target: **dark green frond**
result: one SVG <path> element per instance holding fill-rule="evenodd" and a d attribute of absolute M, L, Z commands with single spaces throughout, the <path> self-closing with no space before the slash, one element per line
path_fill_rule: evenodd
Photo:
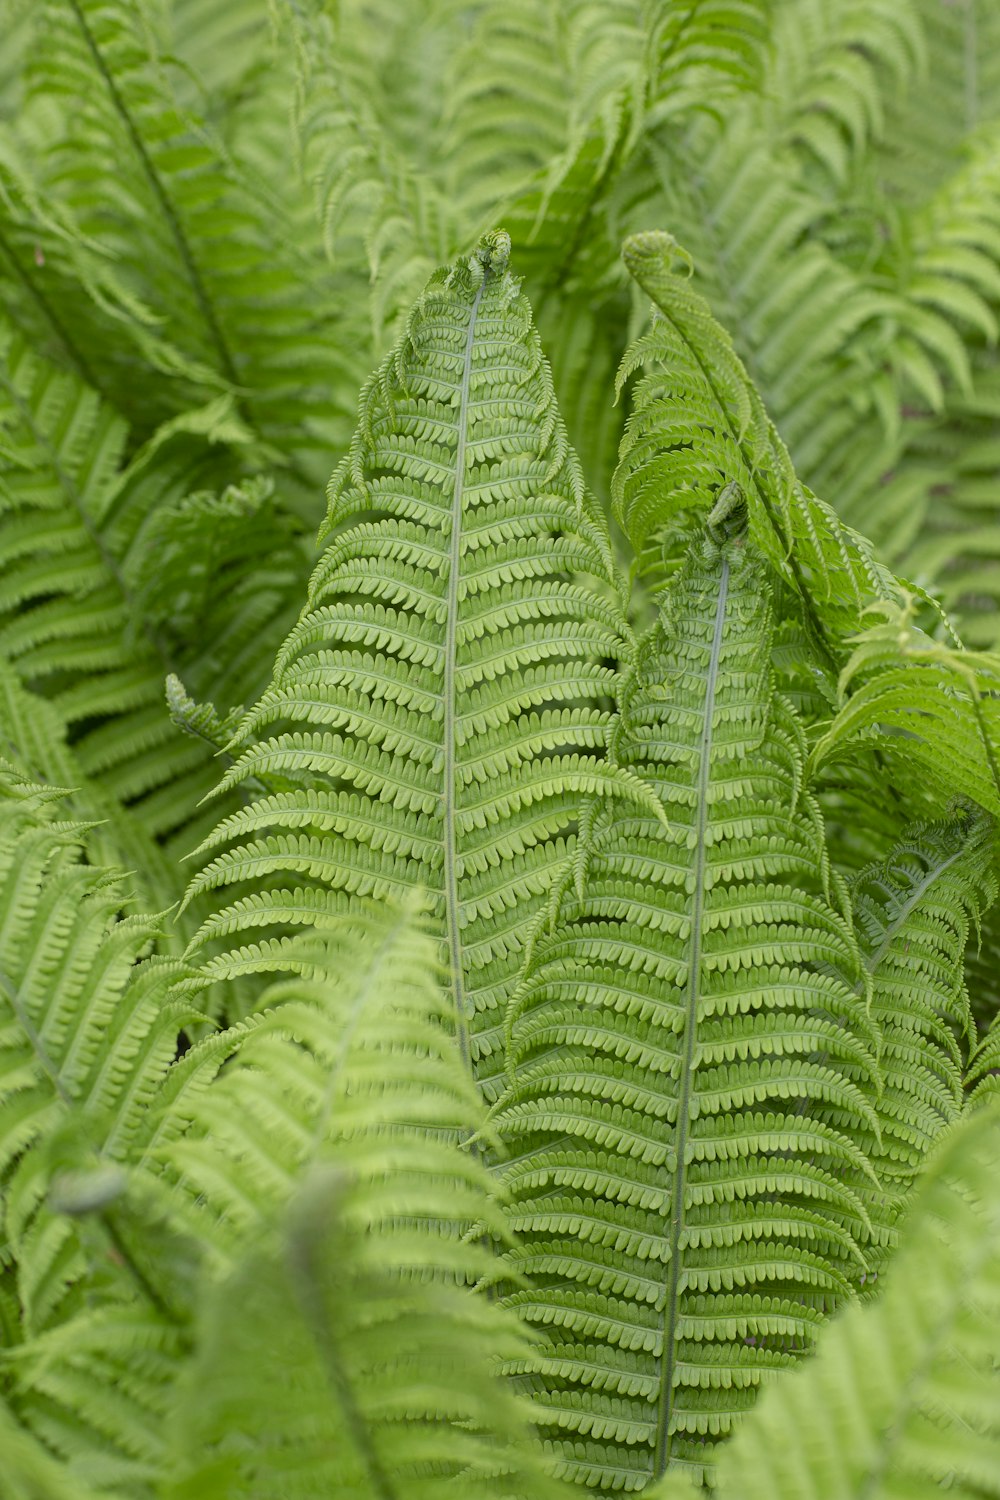
<path fill-rule="evenodd" d="M 865 1270 L 866 1213 L 858 1194 L 875 1181 L 856 1139 L 863 1127 L 874 1133 L 877 1035 L 857 992 L 858 956 L 849 924 L 830 898 L 821 819 L 802 785 L 804 750 L 800 727 L 771 684 L 769 578 L 751 545 L 739 536 L 697 545 L 664 600 L 662 618 L 643 643 L 625 697 L 615 753 L 650 782 L 669 809 L 670 829 L 628 813 L 598 814 L 577 863 L 576 894 L 565 889 L 549 930 L 539 933 L 510 1013 L 510 1086 L 494 1117 L 512 1159 L 504 1172 L 518 1244 L 510 1260 L 532 1283 L 510 1300 L 548 1339 L 543 1372 L 526 1383 L 563 1471 L 595 1487 L 634 1491 L 671 1464 L 701 1470 L 769 1374 L 809 1348 L 825 1315 L 851 1294 Z"/>

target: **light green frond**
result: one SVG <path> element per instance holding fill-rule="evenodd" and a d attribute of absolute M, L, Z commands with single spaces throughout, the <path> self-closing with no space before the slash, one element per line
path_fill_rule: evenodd
<path fill-rule="evenodd" d="M 928 199 L 960 162 L 970 132 L 1000 117 L 1000 15 L 991 0 L 963 0 L 962 5 L 943 5 L 934 0 L 916 0 L 928 65 L 887 111 L 887 125 L 873 175 L 876 190 L 884 197 L 910 205 Z"/>
<path fill-rule="evenodd" d="M 822 0 L 795 0 L 778 8 L 774 18 L 766 84 L 754 106 L 763 114 L 774 141 L 788 144 L 805 159 L 806 170 L 817 166 L 837 187 L 843 186 L 853 165 L 884 135 L 886 105 L 926 78 L 927 60 L 925 39 L 916 0 L 864 0 L 829 6 Z"/>
<path fill-rule="evenodd" d="M 232 465 L 216 445 L 239 437 L 227 400 L 180 418 L 162 430 L 126 465 L 127 430 L 121 419 L 84 384 L 31 354 L 18 335 L 0 335 L 0 436 L 7 459 L 0 480 L 0 652 L 34 694 L 48 700 L 78 771 L 67 784 L 86 782 L 135 826 L 135 839 L 174 841 L 184 852 L 212 823 L 197 820 L 196 805 L 216 779 L 210 747 L 179 734 L 163 706 L 163 679 L 178 672 L 197 695 L 239 701 L 259 692 L 266 669 L 261 649 L 282 639 L 306 569 L 298 529 L 259 478 L 211 495 L 200 491 Z M 180 889 L 175 863 L 162 867 L 157 904 L 171 904 Z M 154 874 L 157 856 L 141 865 Z M 131 851 L 122 849 L 121 862 L 132 864 Z"/>
<path fill-rule="evenodd" d="M 135 817 L 109 792 L 87 777 L 66 740 L 66 726 L 52 702 L 25 688 L 15 670 L 0 657 L 0 754 L 30 781 L 64 793 L 65 817 L 86 826 L 85 844 L 89 861 L 101 867 L 115 866 L 130 872 L 130 883 L 141 906 L 147 910 L 164 910 L 176 899 L 177 877 L 173 862 Z M 164 933 L 164 947 L 172 946 L 170 934 Z"/>
<path fill-rule="evenodd" d="M 876 1128 L 877 1033 L 857 992 L 858 956 L 850 926 L 824 892 L 829 877 L 818 810 L 803 789 L 802 731 L 771 683 L 769 574 L 739 532 L 733 539 L 697 543 L 663 602 L 662 618 L 643 642 L 625 691 L 616 754 L 654 786 L 670 811 L 670 830 L 625 812 L 594 820 L 580 897 L 567 882 L 552 933 L 539 934 L 510 1011 L 509 1086 L 493 1117 L 511 1158 L 504 1172 L 517 1244 L 509 1259 L 532 1283 L 509 1299 L 547 1341 L 542 1371 L 527 1381 L 540 1423 L 565 1473 L 596 1488 L 634 1491 L 671 1464 L 701 1471 L 768 1375 L 809 1348 L 826 1314 L 852 1294 L 867 1265 L 862 1248 L 870 1230 L 860 1194 L 875 1182 L 856 1136 Z"/>
<path fill-rule="evenodd" d="M 119 1500 L 118 1496 L 103 1488 L 99 1491 L 69 1473 L 17 1420 L 5 1404 L 0 1403 L 0 1450 L 3 1454 L 4 1470 L 3 1479 L 5 1500 Z"/>
<path fill-rule="evenodd" d="M 907 390 L 936 412 L 944 406 L 946 383 L 966 394 L 973 385 L 968 344 L 977 337 L 996 343 L 1000 305 L 1000 120 L 971 139 L 961 163 L 930 198 L 911 211 L 894 215 L 893 232 L 873 270 L 876 278 L 889 288 L 894 301 L 896 330 L 892 358 Z"/>
<path fill-rule="evenodd" d="M 559 415 L 530 311 L 505 263 L 510 241 L 500 232 L 469 259 L 433 277 L 402 339 L 365 388 L 351 452 L 331 483 L 326 550 L 313 576 L 307 606 L 278 656 L 273 684 L 248 714 L 230 750 L 238 757 L 222 787 L 250 791 L 249 779 L 282 778 L 283 792 L 249 797 L 242 809 L 223 819 L 198 854 L 211 856 L 190 891 L 219 890 L 230 904 L 201 932 L 204 943 L 223 927 L 248 946 L 208 960 L 209 974 L 279 965 L 288 909 L 311 884 L 334 912 L 343 893 L 381 897 L 426 887 L 449 965 L 460 1044 L 485 1089 L 495 1088 L 502 1009 L 515 981 L 525 939 L 568 852 L 580 796 L 620 786 L 624 795 L 649 800 L 639 781 L 625 779 L 605 762 L 617 660 L 629 647 L 603 516 L 585 490 Z"/>
<path fill-rule="evenodd" d="M 176 966 L 155 958 L 138 963 L 149 950 L 156 925 L 148 918 L 120 915 L 124 900 L 120 878 L 84 862 L 78 828 L 54 820 L 51 793 L 5 774 L 0 813 L 0 1179 L 2 1183 L 4 1258 L 17 1262 L 24 1335 L 46 1328 L 82 1273 L 88 1258 L 70 1220 L 46 1203 L 54 1181 L 68 1173 L 92 1173 L 125 1161 L 174 1056 L 178 1031 L 192 1015 L 190 1006 L 169 993 Z M 116 1246 L 114 1225 L 108 1222 L 104 1250 Z"/>
<path fill-rule="evenodd" d="M 1000 1092 L 1000 1027 L 995 1018 L 971 1061 L 969 1072 L 969 1081 L 973 1088 L 971 1100 L 974 1105 L 989 1097 Z"/>
<path fill-rule="evenodd" d="M 447 195 L 418 157 L 425 143 L 415 125 L 404 152 L 379 109 L 387 103 L 373 61 L 372 18 L 347 6 L 339 16 L 312 3 L 289 12 L 287 36 L 297 56 L 296 129 L 304 176 L 312 184 L 326 253 L 337 267 L 367 264 L 369 286 L 359 283 L 358 295 L 369 300 L 375 351 L 380 353 L 436 266 L 451 259 L 468 236 L 469 216 L 461 199 Z M 412 49 L 419 49 L 420 16 L 413 14 L 415 36 L 408 37 L 407 70 L 412 66 Z"/>
<path fill-rule="evenodd" d="M 201 1098 L 190 1135 L 169 1152 L 196 1217 L 219 1216 L 212 1236 L 224 1251 L 221 1266 L 203 1290 L 196 1354 L 183 1381 L 172 1433 L 172 1458 L 163 1495 L 211 1500 L 218 1497 L 392 1496 L 540 1497 L 554 1493 L 530 1442 L 521 1406 L 495 1375 L 497 1362 L 529 1355 L 515 1319 L 471 1287 L 493 1271 L 484 1241 L 460 1237 L 464 1226 L 503 1236 L 503 1221 L 478 1154 L 459 1144 L 483 1129 L 482 1107 L 450 1033 L 450 999 L 441 979 L 436 943 L 409 914 L 372 907 L 317 940 L 307 939 L 317 978 L 285 981 L 268 995 L 268 1007 L 247 1029 L 235 1059 Z"/>
<path fill-rule="evenodd" d="M 649 0 L 643 7 L 643 28 L 650 57 L 649 126 L 653 128 L 689 113 L 724 111 L 734 96 L 758 91 L 763 85 L 772 22 L 770 0 L 702 0 L 694 5 L 663 7 Z"/>
<path fill-rule="evenodd" d="M 918 779 L 942 808 L 955 796 L 971 799 L 995 815 L 1000 814 L 1000 658 L 992 653 L 967 651 L 928 636 L 916 623 L 916 598 L 909 594 L 903 604 L 886 601 L 870 608 L 877 621 L 847 643 L 855 648 L 840 677 L 842 708 L 813 749 L 814 766 L 876 748 L 889 764 Z"/>
<path fill-rule="evenodd" d="M 668 233 L 651 232 L 630 237 L 624 251 L 627 267 L 659 311 L 650 333 L 630 347 L 619 374 L 619 388 L 638 367 L 649 366 L 635 390 L 613 488 L 616 513 L 639 556 L 655 548 L 657 534 L 693 507 L 707 514 L 726 485 L 739 485 L 748 507 L 750 534 L 777 572 L 795 587 L 819 634 L 835 644 L 870 597 L 892 593 L 892 579 L 876 562 L 866 542 L 838 522 L 830 509 L 799 482 L 789 457 L 728 337 L 688 279 L 673 272 L 672 261 L 689 259 Z"/>
<path fill-rule="evenodd" d="M 863 870 L 852 884 L 851 899 L 865 973 L 870 977 L 870 1013 L 881 1034 L 879 1061 L 883 1081 L 877 1108 L 882 1140 L 869 1150 L 880 1179 L 880 1191 L 871 1197 L 872 1219 L 892 1235 L 899 1209 L 907 1200 L 911 1186 L 942 1132 L 961 1115 L 963 1107 L 963 1064 L 976 1032 L 962 973 L 970 926 L 996 898 L 994 820 L 982 817 L 916 827 L 895 844 L 887 860 Z"/>
<path fill-rule="evenodd" d="M 881 1298 L 874 1305 L 851 1308 L 823 1334 L 815 1359 L 770 1389 L 718 1461 L 719 1500 L 882 1500 L 949 1494 L 964 1500 L 981 1500 L 1000 1493 L 1000 1381 L 994 1336 L 1000 1315 L 1000 1200 L 996 1168 L 1000 1144 L 1000 1108 L 995 1104 L 954 1128 L 934 1158 L 908 1220 L 905 1245 L 892 1266 Z"/>

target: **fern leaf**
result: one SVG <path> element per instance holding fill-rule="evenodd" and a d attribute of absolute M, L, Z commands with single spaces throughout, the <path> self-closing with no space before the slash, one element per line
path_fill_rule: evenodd
<path fill-rule="evenodd" d="M 616 753 L 653 785 L 670 809 L 670 831 L 628 813 L 597 820 L 579 897 L 565 890 L 551 935 L 539 934 L 510 1014 L 509 1090 L 496 1108 L 496 1124 L 512 1159 L 504 1172 L 518 1244 L 510 1260 L 532 1283 L 510 1300 L 549 1339 L 542 1372 L 527 1383 L 563 1472 L 599 1488 L 637 1490 L 672 1464 L 700 1472 L 766 1377 L 809 1347 L 826 1313 L 849 1297 L 865 1267 L 866 1213 L 858 1194 L 875 1181 L 854 1136 L 875 1130 L 876 1036 L 856 991 L 858 957 L 849 926 L 821 889 L 829 878 L 818 810 L 802 789 L 802 732 L 770 683 L 768 574 L 740 533 L 694 546 L 641 650 L 626 693 Z"/>
<path fill-rule="evenodd" d="M 181 107 L 163 51 L 162 12 L 141 13 L 123 0 L 47 0 L 28 74 L 30 112 L 35 102 L 47 110 L 40 139 L 33 142 L 36 173 L 42 177 L 71 229 L 70 253 L 85 289 L 89 245 L 109 256 L 136 309 L 118 325 L 118 341 L 136 331 L 144 358 L 158 361 L 157 397 L 167 402 L 145 426 L 129 390 L 127 373 L 106 369 L 101 389 L 145 437 L 164 418 L 226 390 L 271 461 L 283 464 L 303 506 L 310 505 L 314 487 L 326 477 L 328 442 L 348 437 L 340 395 L 355 390 L 363 369 L 351 360 L 354 338 L 330 338 L 334 322 L 345 322 L 351 305 L 345 300 L 338 319 L 320 258 L 283 231 L 287 215 L 254 172 L 241 167 L 205 120 Z M 159 355 L 145 336 L 150 321 L 156 323 Z"/>
<path fill-rule="evenodd" d="M 367 262 L 375 349 L 381 352 L 387 332 L 395 337 L 401 317 L 416 299 L 435 267 L 451 258 L 468 237 L 464 201 L 447 195 L 414 155 L 425 132 L 414 122 L 407 152 L 398 151 L 394 132 L 378 110 L 379 90 L 372 55 L 377 45 L 372 34 L 372 19 L 364 12 L 343 15 L 313 14 L 309 5 L 290 13 L 291 31 L 299 64 L 296 92 L 296 126 L 304 173 L 313 184 L 326 253 L 337 266 Z M 414 68 L 413 50 L 419 47 L 419 17 L 411 12 L 413 27 L 407 29 L 406 73 Z"/>
<path fill-rule="evenodd" d="M 878 1102 L 881 1144 L 869 1147 L 887 1203 L 871 1212 L 874 1220 L 890 1228 L 914 1181 L 940 1135 L 963 1112 L 963 1054 L 976 1033 L 962 972 L 970 925 L 996 898 L 993 820 L 982 816 L 975 820 L 920 826 L 896 843 L 887 859 L 862 871 L 852 885 L 851 898 L 864 966 L 871 983 L 871 1013 L 881 1032 L 879 1061 L 884 1084 Z"/>
<path fill-rule="evenodd" d="M 66 1471 L 25 1428 L 20 1425 L 5 1405 L 0 1403 L 0 1440 L 4 1457 L 4 1500 L 119 1500 L 103 1487 L 100 1492 Z"/>
<path fill-rule="evenodd" d="M 651 333 L 630 348 L 619 374 L 619 388 L 634 370 L 648 361 L 653 367 L 637 386 L 613 486 L 616 513 L 640 558 L 677 514 L 698 506 L 707 514 L 725 486 L 737 483 L 748 503 L 750 535 L 778 573 L 795 588 L 819 636 L 836 640 L 869 598 L 892 595 L 892 579 L 876 562 L 867 544 L 837 521 L 832 511 L 803 487 L 728 336 L 715 321 L 705 301 L 670 269 L 673 258 L 688 258 L 667 233 L 651 232 L 629 238 L 624 251 L 627 267 L 660 311 Z"/>
<path fill-rule="evenodd" d="M 617 784 L 632 799 L 648 797 L 640 782 L 604 762 L 617 657 L 629 649 L 604 520 L 586 492 L 560 420 L 529 310 L 506 266 L 507 240 L 501 232 L 465 262 L 432 278 L 402 340 L 366 387 L 351 454 L 332 481 L 327 548 L 313 576 L 307 607 L 278 657 L 273 684 L 247 716 L 230 750 L 239 757 L 222 784 L 227 789 L 275 776 L 301 788 L 251 800 L 217 827 L 198 853 L 214 856 L 192 883 L 191 894 L 218 888 L 234 903 L 206 921 L 199 941 L 227 938 L 228 953 L 206 960 L 209 975 L 281 966 L 282 929 L 311 903 L 308 920 L 320 920 L 324 903 L 336 912 L 345 893 L 380 897 L 426 886 L 447 956 L 461 1046 L 487 1092 L 496 1088 L 500 1023 L 526 936 L 567 853 L 580 797 Z"/>
<path fill-rule="evenodd" d="M 53 795 L 4 773 L 0 908 L 3 916 L 0 954 L 3 1024 L 2 1081 L 0 1085 L 0 1157 L 7 1252 L 19 1263 L 21 1305 L 26 1332 L 44 1328 L 81 1272 L 81 1248 L 70 1220 L 45 1204 L 53 1179 L 61 1173 L 96 1170 L 125 1160 L 175 1051 L 177 1032 L 193 1014 L 189 1005 L 168 992 L 177 967 L 159 959 L 136 964 L 149 949 L 155 926 L 148 918 L 120 916 L 123 899 L 119 880 L 82 860 L 76 827 L 56 821 L 47 807 Z"/>
<path fill-rule="evenodd" d="M 767 82 L 755 104 L 764 106 L 773 140 L 788 143 L 809 167 L 818 165 L 835 188 L 843 188 L 871 149 L 886 133 L 886 112 L 907 88 L 926 81 L 928 49 L 915 0 L 878 0 L 873 4 L 847 4 L 832 8 L 817 0 L 794 0 L 775 16 Z"/>
<path fill-rule="evenodd" d="M 0 481 L 0 653 L 12 663 L 27 688 L 50 702 L 81 778 L 119 806 L 118 821 L 132 819 L 139 841 L 178 839 L 184 849 L 205 830 L 194 821 L 196 803 L 211 787 L 215 769 L 204 744 L 178 735 L 163 706 L 163 678 L 176 671 L 201 695 L 244 700 L 262 687 L 260 647 L 281 638 L 304 566 L 296 526 L 271 500 L 268 482 L 257 479 L 208 496 L 200 488 L 221 472 L 213 440 L 236 441 L 227 401 L 176 420 L 125 464 L 126 428 L 115 412 L 79 381 L 33 356 L 19 337 L 0 334 L 0 433 L 10 460 Z M 164 871 L 161 856 L 163 906 L 177 899 L 178 881 L 172 862 Z M 154 872 L 156 855 L 141 866 Z"/>
<path fill-rule="evenodd" d="M 1000 658 L 991 653 L 966 651 L 930 637 L 916 623 L 916 597 L 908 595 L 902 605 L 888 600 L 870 608 L 878 621 L 848 642 L 855 648 L 840 677 L 841 709 L 812 751 L 816 766 L 874 744 L 891 763 L 898 763 L 923 780 L 942 805 L 956 795 L 969 798 L 996 815 L 1000 810 Z"/>
<path fill-rule="evenodd" d="M 1000 1470 L 1000 1387 L 993 1334 L 1000 1316 L 1000 1203 L 995 1169 L 1000 1143 L 1000 1112 L 995 1104 L 954 1128 L 936 1155 L 909 1217 L 905 1246 L 894 1263 L 880 1301 L 851 1309 L 824 1333 L 815 1359 L 770 1390 L 718 1461 L 719 1500 L 821 1500 L 825 1496 L 872 1500 L 948 1493 L 969 1500 L 997 1495 Z"/>
<path fill-rule="evenodd" d="M 525 1356 L 524 1339 L 511 1315 L 470 1289 L 492 1267 L 484 1242 L 460 1238 L 456 1228 L 468 1223 L 502 1235 L 504 1225 L 483 1164 L 457 1141 L 483 1129 L 482 1107 L 449 1032 L 449 997 L 440 977 L 436 944 L 407 913 L 373 908 L 307 943 L 317 978 L 285 981 L 269 994 L 267 1011 L 250 1023 L 233 1062 L 201 1098 L 192 1133 L 169 1152 L 189 1197 L 220 1215 L 222 1260 L 204 1291 L 194 1359 L 184 1379 L 173 1429 L 171 1477 L 162 1493 L 174 1497 L 371 1495 L 435 1498 L 451 1488 L 464 1496 L 540 1497 L 554 1493 L 530 1444 L 520 1404 L 492 1373 L 498 1359 Z"/>
<path fill-rule="evenodd" d="M 970 1062 L 968 1082 L 972 1085 L 971 1103 L 978 1104 L 986 1097 L 1000 1091 L 1000 1027 L 995 1017 L 993 1022 L 980 1044 Z"/>

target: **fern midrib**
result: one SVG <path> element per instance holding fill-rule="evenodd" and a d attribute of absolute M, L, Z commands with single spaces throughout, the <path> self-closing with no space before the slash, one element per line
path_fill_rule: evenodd
<path fill-rule="evenodd" d="M 449 571 L 446 598 L 446 631 L 443 682 L 443 743 L 444 757 L 443 780 L 444 897 L 447 941 L 455 1015 L 454 1021 L 461 1058 L 467 1070 L 472 1071 L 470 1027 L 464 990 L 462 944 L 460 928 L 456 833 L 457 706 L 456 702 L 458 597 L 462 534 L 461 525 L 464 500 L 467 429 L 473 351 L 479 309 L 491 269 L 486 265 L 470 311 L 459 394 L 458 422 L 452 502 L 452 524 L 449 548 Z"/>
<path fill-rule="evenodd" d="M 652 1477 L 654 1483 L 665 1473 L 669 1459 L 672 1398 L 676 1361 L 676 1340 L 679 1317 L 680 1247 L 684 1229 L 684 1199 L 686 1188 L 686 1157 L 690 1124 L 690 1111 L 699 1004 L 705 868 L 705 855 L 714 709 L 730 575 L 729 559 L 723 558 L 721 570 L 701 735 L 697 792 L 694 858 L 694 882 L 689 935 L 685 1033 L 675 1141 L 675 1166 L 669 1236 L 668 1284 L 662 1326 L 661 1374 L 657 1430 Z"/>

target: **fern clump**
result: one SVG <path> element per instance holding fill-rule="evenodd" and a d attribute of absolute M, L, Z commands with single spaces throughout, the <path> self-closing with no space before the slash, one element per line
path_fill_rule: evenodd
<path fill-rule="evenodd" d="M 988 0 L 783 1 L 485 0 L 148 0 L 0 0 L 0 1311 L 0 1500 L 557 1500 L 584 1493 L 869 1500 L 952 1491 L 968 1500 L 1000 1496 L 996 1147 L 1000 1009 L 997 441 L 1000 277 L 1000 31 Z"/>

